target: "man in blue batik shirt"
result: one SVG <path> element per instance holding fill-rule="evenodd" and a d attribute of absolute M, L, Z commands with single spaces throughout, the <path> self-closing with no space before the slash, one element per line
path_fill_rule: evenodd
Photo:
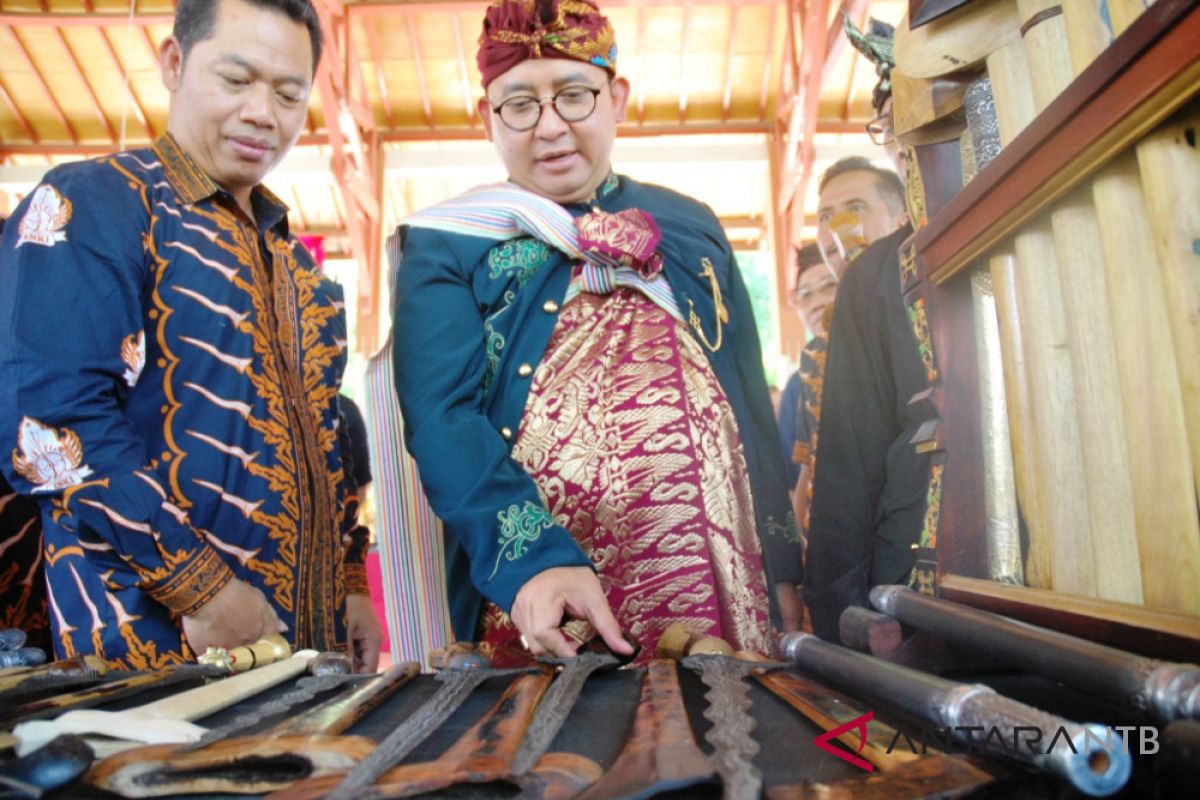
<path fill-rule="evenodd" d="M 305 0 L 179 0 L 173 33 L 160 48 L 162 79 L 171 96 L 167 132 L 152 147 L 53 169 L 16 210 L 4 233 L 0 259 L 0 447 L 5 475 L 17 490 L 41 500 L 52 634 L 58 657 L 93 652 L 119 667 L 143 669 L 178 663 L 212 645 L 234 646 L 280 631 L 297 647 L 345 650 L 353 640 L 362 670 L 374 670 L 380 633 L 365 588 L 361 543 L 343 543 L 345 493 L 337 431 L 337 393 L 346 356 L 342 296 L 288 232 L 285 206 L 259 184 L 290 148 L 302 128 L 322 38 L 315 10 Z"/>

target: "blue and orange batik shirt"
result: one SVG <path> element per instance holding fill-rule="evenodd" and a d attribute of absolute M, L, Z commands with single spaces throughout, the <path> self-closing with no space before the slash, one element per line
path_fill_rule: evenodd
<path fill-rule="evenodd" d="M 345 593 L 365 591 L 365 571 L 347 552 L 361 559 L 362 545 L 344 537 L 344 492 L 336 397 L 346 356 L 342 290 L 321 275 L 302 246 L 288 234 L 285 206 L 261 186 L 252 193 L 253 220 L 166 135 L 152 147 L 56 168 L 15 210 L 0 247 L 0 465 L 15 489 L 41 500 L 51 630 L 58 656 L 95 652 L 119 667 L 152 668 L 184 660 L 190 654 L 181 638 L 179 617 L 194 613 L 234 576 L 260 589 L 280 614 L 294 645 L 324 650 L 345 648 Z"/>

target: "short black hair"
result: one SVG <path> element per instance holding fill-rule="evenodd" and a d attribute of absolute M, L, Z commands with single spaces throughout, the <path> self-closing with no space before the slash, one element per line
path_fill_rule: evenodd
<path fill-rule="evenodd" d="M 898 214 L 906 211 L 906 195 L 904 185 L 898 175 L 892 170 L 877 167 L 866 158 L 859 156 L 851 156 L 839 160 L 825 170 L 819 181 L 818 191 L 822 193 L 830 181 L 843 174 L 860 171 L 870 173 L 875 177 L 877 188 L 882 199 L 893 213 Z"/>
<path fill-rule="evenodd" d="M 817 266 L 824 266 L 824 263 L 819 246 L 816 242 L 811 242 L 799 248 L 795 251 L 796 263 L 796 281 L 798 286 L 800 277 L 811 268 Z"/>
<path fill-rule="evenodd" d="M 179 44 L 182 55 L 185 60 L 192 47 L 197 43 L 211 37 L 217 6 L 224 0 L 178 0 L 175 13 L 172 34 Z M 322 54 L 323 40 L 319 16 L 310 0 L 239 0 L 255 7 L 279 11 L 294 22 L 304 24 L 308 31 L 312 50 L 314 76 Z"/>

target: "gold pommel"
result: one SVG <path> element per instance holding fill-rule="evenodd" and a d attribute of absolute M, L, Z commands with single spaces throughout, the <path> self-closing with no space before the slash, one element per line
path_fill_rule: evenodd
<path fill-rule="evenodd" d="M 292 653 L 290 646 L 284 637 L 278 634 L 272 634 L 252 644 L 229 649 L 210 646 L 197 661 L 202 664 L 217 666 L 231 673 L 243 672 L 258 666 L 270 664 L 290 657 Z"/>

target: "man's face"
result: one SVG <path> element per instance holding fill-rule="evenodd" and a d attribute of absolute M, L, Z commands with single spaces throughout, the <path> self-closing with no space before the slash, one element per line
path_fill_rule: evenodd
<path fill-rule="evenodd" d="M 840 174 L 828 182 L 820 194 L 818 213 L 817 240 L 825 261 L 839 278 L 843 275 L 849 263 L 839 251 L 834 238 L 833 220 L 838 215 L 847 212 L 856 216 L 861 224 L 861 236 L 869 244 L 893 232 L 898 226 L 900 214 L 892 212 L 880 193 L 876 176 L 870 172 L 858 170 Z"/>
<path fill-rule="evenodd" d="M 610 170 L 610 158 L 617 124 L 623 120 L 629 94 L 629 85 L 622 77 L 610 81 L 608 73 L 600 67 L 568 59 L 529 59 L 495 78 L 487 87 L 485 97 L 479 101 L 479 112 L 490 140 L 494 142 L 511 179 L 521 187 L 560 203 L 580 202 L 590 199 Z M 565 123 L 549 100 L 557 93 L 570 87 L 586 87 L 599 90 L 594 111 L 583 120 Z M 513 131 L 493 109 L 516 97 L 537 98 L 544 102 L 540 120 L 531 130 Z"/>
<path fill-rule="evenodd" d="M 820 263 L 809 267 L 800 274 L 794 296 L 794 305 L 801 320 L 813 336 L 826 334 L 824 323 L 824 311 L 835 299 L 838 281 L 826 264 Z"/>
<path fill-rule="evenodd" d="M 162 79 L 171 96 L 168 129 L 184 151 L 210 176 L 248 209 L 250 192 L 292 147 L 305 121 L 313 73 L 312 48 L 307 28 L 278 11 L 253 6 L 238 0 L 219 0 L 211 37 L 195 43 L 184 60 L 178 42 L 172 37 L 165 41 L 159 55 Z"/>

